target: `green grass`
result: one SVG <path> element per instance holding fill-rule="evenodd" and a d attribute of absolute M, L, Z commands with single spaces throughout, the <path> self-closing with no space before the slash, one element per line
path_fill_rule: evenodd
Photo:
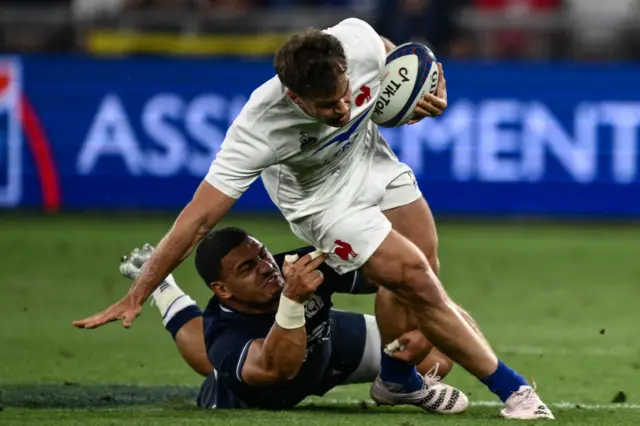
<path fill-rule="evenodd" d="M 437 417 L 409 408 L 382 409 L 372 406 L 366 385 L 338 388 L 323 399 L 314 398 L 293 412 L 207 412 L 194 408 L 193 398 L 201 379 L 182 362 L 154 307 L 148 307 L 129 331 L 115 324 L 91 331 L 73 329 L 71 321 L 96 312 L 123 295 L 130 283 L 119 276 L 117 269 L 120 256 L 145 242 L 155 242 L 172 223 L 173 216 L 21 216 L 0 215 L 0 249 L 2 273 L 0 288 L 0 405 L 0 425 L 124 425 L 223 424 L 339 425 L 366 424 L 392 425 L 445 424 L 480 425 L 505 423 L 497 417 L 498 407 L 475 406 L 462 416 Z M 544 399 L 549 403 L 572 402 L 555 409 L 560 424 L 585 425 L 605 424 L 640 425 L 640 347 L 639 326 L 640 227 L 624 226 L 480 222 L 452 222 L 439 224 L 443 281 L 452 296 L 473 314 L 502 358 L 525 375 L 534 377 Z M 267 243 L 272 251 L 286 250 L 299 244 L 283 221 L 277 218 L 233 217 L 225 223 L 243 226 Z M 202 306 L 210 295 L 194 272 L 191 258 L 177 270 L 176 279 Z M 495 401 L 494 396 L 458 367 L 447 380 L 470 394 L 471 401 Z M 372 313 L 371 296 L 343 296 L 336 298 L 336 307 Z M 610 404 L 623 391 L 627 404 Z"/>

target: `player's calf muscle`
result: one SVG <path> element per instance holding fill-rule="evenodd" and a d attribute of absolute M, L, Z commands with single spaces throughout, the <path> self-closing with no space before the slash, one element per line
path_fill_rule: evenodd
<path fill-rule="evenodd" d="M 375 311 L 382 343 L 387 344 L 391 342 L 407 331 L 413 330 L 417 328 L 412 315 L 407 305 L 403 303 L 390 291 L 383 287 L 379 288 L 375 303 Z"/>
<path fill-rule="evenodd" d="M 207 357 L 207 353 L 204 340 L 203 323 L 202 317 L 197 317 L 182 326 L 175 336 L 175 342 L 182 357 L 194 371 L 205 377 L 209 375 L 213 369 L 213 367 Z"/>

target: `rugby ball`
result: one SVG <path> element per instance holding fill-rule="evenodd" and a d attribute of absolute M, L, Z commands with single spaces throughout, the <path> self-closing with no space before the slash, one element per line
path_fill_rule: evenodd
<path fill-rule="evenodd" d="M 374 105 L 374 111 L 372 115 L 372 121 L 382 127 L 398 127 L 410 121 L 417 103 L 427 93 L 434 94 L 437 87 L 439 75 L 436 57 L 428 47 L 418 43 L 407 43 L 398 46 L 387 55 L 385 71 L 379 94 Z"/>

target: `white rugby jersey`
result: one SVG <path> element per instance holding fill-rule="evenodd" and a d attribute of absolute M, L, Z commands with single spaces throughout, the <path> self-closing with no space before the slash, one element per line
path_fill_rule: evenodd
<path fill-rule="evenodd" d="M 260 174 L 270 196 L 287 220 L 291 221 L 323 210 L 330 204 L 339 188 L 343 197 L 356 194 L 362 186 L 372 155 L 372 145 L 377 139 L 378 128 L 370 119 L 384 73 L 386 53 L 383 41 L 372 27 L 361 19 L 349 18 L 324 31 L 336 36 L 344 46 L 348 68 L 347 73 L 352 93 L 351 122 L 342 128 L 328 126 L 307 115 L 285 94 L 285 88 L 276 76 L 255 90 L 235 121 L 231 125 L 205 179 L 220 191 L 233 198 L 239 198 Z"/>

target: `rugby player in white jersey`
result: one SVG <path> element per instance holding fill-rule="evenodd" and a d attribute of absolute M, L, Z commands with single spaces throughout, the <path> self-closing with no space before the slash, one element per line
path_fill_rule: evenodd
<path fill-rule="evenodd" d="M 324 31 L 313 30 L 294 36 L 281 47 L 275 58 L 276 76 L 257 88 L 230 128 L 209 172 L 170 230 L 158 245 L 145 270 L 125 297 L 102 312 L 74 323 L 76 327 L 93 328 L 121 319 L 127 329 L 140 313 L 142 305 L 168 274 L 183 261 L 256 179 L 260 176 L 272 200 L 278 207 L 297 236 L 328 254 L 326 262 L 340 274 L 358 269 L 370 280 L 380 285 L 376 303 L 376 315 L 383 345 L 389 344 L 406 331 L 417 328 L 440 350 L 475 376 L 506 404 L 501 413 L 504 417 L 519 419 L 553 418 L 552 413 L 525 379 L 498 359 L 470 316 L 449 298 L 438 278 L 437 237 L 434 220 L 409 167 L 399 162 L 370 119 L 384 73 L 386 54 L 394 46 L 363 21 L 352 17 Z M 382 354 L 380 375 L 372 385 L 370 396 L 379 403 L 419 405 L 430 393 L 414 367 Z M 441 68 L 441 76 L 435 96 L 428 93 L 416 108 L 413 122 L 443 113 L 447 99 L 445 83 Z M 283 296 L 276 321 L 284 331 L 304 326 L 304 308 Z"/>

